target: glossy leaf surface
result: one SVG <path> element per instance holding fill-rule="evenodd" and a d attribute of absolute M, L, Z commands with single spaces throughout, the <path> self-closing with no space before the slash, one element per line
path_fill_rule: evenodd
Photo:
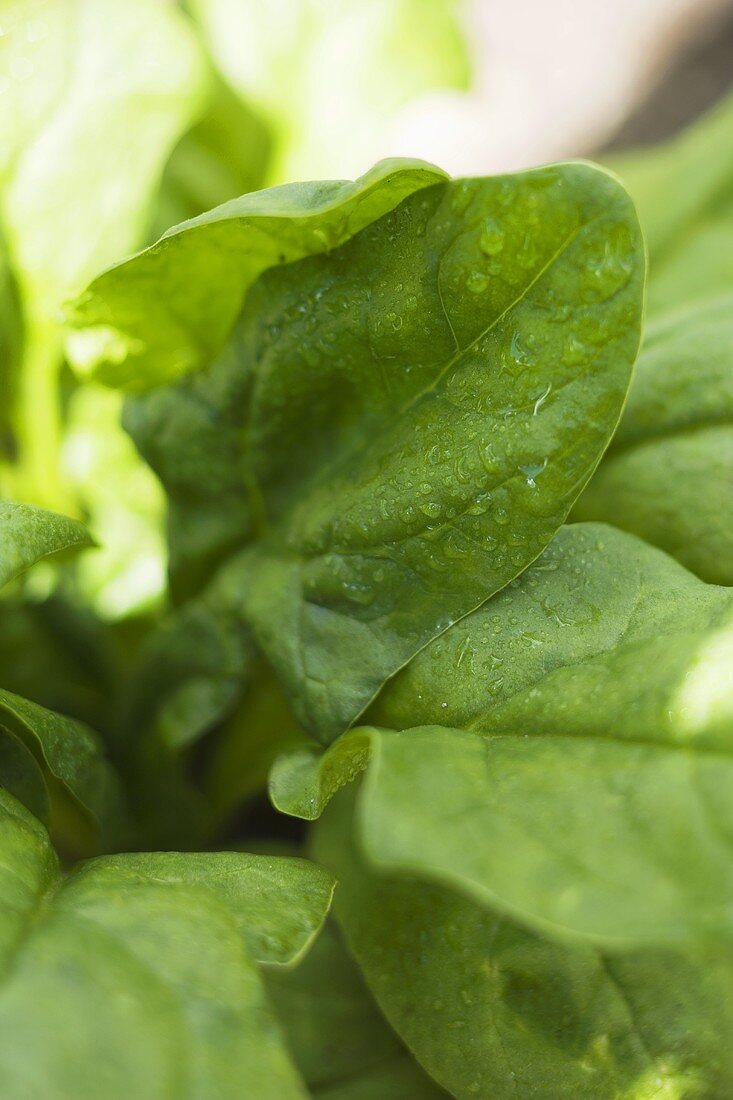
<path fill-rule="evenodd" d="M 385 161 L 359 180 L 292 184 L 244 195 L 169 230 L 161 240 L 124 264 L 113 267 L 96 278 L 70 314 L 72 357 L 80 370 L 95 372 L 104 383 L 127 389 L 148 389 L 206 365 L 220 352 L 241 309 L 244 296 L 259 275 L 269 267 L 334 248 L 399 204 L 404 197 L 445 177 L 440 170 L 421 162 Z"/>
<path fill-rule="evenodd" d="M 592 524 L 566 527 L 541 558 L 519 581 L 435 641 L 386 687 L 369 714 L 372 721 L 404 731 L 356 729 L 334 745 L 323 758 L 301 752 L 282 761 L 273 774 L 272 794 L 280 808 L 314 818 L 335 789 L 351 778 L 373 753 L 359 811 L 360 840 L 375 863 L 442 881 L 537 925 L 583 933 L 608 943 L 631 941 L 655 942 L 730 932 L 731 850 L 733 826 L 727 793 L 733 774 L 731 754 L 733 594 L 703 583 L 665 555 L 618 531 Z"/>
<path fill-rule="evenodd" d="M 172 503 L 172 564 L 179 591 L 187 592 L 224 558 L 228 586 L 241 592 L 241 615 L 270 659 L 302 724 L 327 742 L 352 722 L 385 680 L 429 640 L 519 574 L 551 538 L 605 448 L 618 418 L 638 340 L 644 259 L 632 208 L 614 180 L 586 165 L 570 164 L 507 177 L 439 184 L 420 191 L 332 252 L 271 269 L 253 286 L 225 350 L 211 367 L 176 386 L 135 401 L 128 411 L 127 426 L 167 487 Z M 131 294 L 156 257 L 151 252 L 99 279 L 91 298 L 126 286 Z M 388 170 L 351 187 L 361 197 L 414 186 L 415 167 Z M 179 251 L 212 244 L 213 226 L 234 228 L 223 207 L 216 221 L 178 230 Z M 340 226 L 351 207 L 342 199 Z"/>

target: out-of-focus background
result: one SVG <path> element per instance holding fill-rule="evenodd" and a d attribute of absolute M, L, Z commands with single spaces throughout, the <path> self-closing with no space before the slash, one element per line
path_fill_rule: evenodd
<path fill-rule="evenodd" d="M 80 560 L 77 582 L 102 618 L 116 620 L 155 607 L 165 592 L 164 512 L 161 490 L 119 425 L 121 397 L 86 382 L 63 340 L 63 304 L 103 268 L 181 221 L 248 190 L 306 178 L 353 178 L 387 155 L 414 156 L 434 161 L 453 174 L 486 174 L 574 156 L 613 160 L 616 150 L 666 140 L 726 95 L 733 82 L 733 0 L 185 0 L 0 0 L 0 495 L 29 500 L 84 517 L 107 543 Z M 31 580 L 43 599 L 44 575 L 40 569 Z"/>

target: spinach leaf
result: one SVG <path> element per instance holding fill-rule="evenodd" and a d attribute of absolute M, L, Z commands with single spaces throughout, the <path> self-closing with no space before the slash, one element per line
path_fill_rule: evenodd
<path fill-rule="evenodd" d="M 733 593 L 701 582 L 662 553 L 615 529 L 579 524 L 563 529 L 539 561 L 510 587 L 434 641 L 387 685 L 367 716 L 372 722 L 404 731 L 357 729 L 335 744 L 323 758 L 301 750 L 275 768 L 271 785 L 279 808 L 315 818 L 330 795 L 373 756 L 359 811 L 360 839 L 371 859 L 380 864 L 446 882 L 541 929 L 551 926 L 605 941 L 657 942 L 730 931 L 732 819 L 726 793 L 733 776 L 731 757 Z"/>
<path fill-rule="evenodd" d="M 416 161 L 385 161 L 359 180 L 291 184 L 242 196 L 169 230 L 161 240 L 132 259 L 99 275 L 69 310 L 69 354 L 80 372 L 97 376 L 104 384 L 134 390 L 149 389 L 207 365 L 220 353 L 239 314 L 247 291 L 266 268 L 332 249 L 398 205 L 406 196 L 445 177 L 440 170 Z"/>
<path fill-rule="evenodd" d="M 56 784 L 81 810 L 95 830 L 101 831 L 103 844 L 113 845 L 118 841 L 122 820 L 122 797 L 118 777 L 107 760 L 100 742 L 94 732 L 79 722 L 48 710 L 0 688 L 0 724 L 27 748 L 34 762 L 32 773 L 40 766 L 48 784 Z M 50 821 L 54 827 L 54 803 L 51 799 Z M 63 805 L 56 803 L 56 813 L 63 813 Z M 0 769 L 0 782 L 4 782 L 4 775 Z"/>
<path fill-rule="evenodd" d="M 733 585 L 733 523 L 723 503 L 733 499 L 733 297 L 727 295 L 668 316 L 648 328 L 622 421 L 606 457 L 572 512 L 572 519 L 607 521 L 632 532 L 667 551 L 708 582 Z"/>
<path fill-rule="evenodd" d="M 285 1033 L 288 1046 L 314 1100 L 418 1100 L 438 1100 L 447 1096 L 417 1065 L 384 1020 L 371 997 L 358 968 L 348 954 L 336 929 L 327 923 L 306 959 L 295 969 L 278 973 L 266 973 L 266 987 Z"/>
<path fill-rule="evenodd" d="M 604 450 L 619 416 L 638 342 L 644 259 L 633 212 L 616 181 L 586 165 L 570 164 L 494 179 L 445 182 L 417 192 L 331 252 L 267 270 L 252 288 L 225 349 L 209 369 L 131 405 L 126 425 L 168 489 L 172 500 L 174 584 L 185 594 L 221 560 L 229 590 L 240 592 L 240 612 L 278 675 L 301 724 L 328 742 L 354 720 L 385 680 L 429 640 L 519 574 L 550 540 Z M 168 251 L 150 252 L 96 280 L 88 301 L 106 304 L 123 329 L 131 317 L 152 318 L 129 309 L 156 266 L 166 263 L 173 285 L 225 226 L 230 241 L 236 224 L 226 209 L 167 238 Z M 345 193 L 359 196 L 405 193 L 418 168 L 381 168 Z M 266 262 L 251 218 L 242 272 L 224 286 L 227 317 L 253 264 Z M 169 324 L 142 353 L 164 368 L 175 347 Z M 209 329 L 216 334 L 224 313 L 208 288 Z M 235 258 L 231 248 L 213 254 L 215 280 Z M 349 203 L 328 208 L 339 227 L 344 225 Z M 286 201 L 278 190 L 255 199 L 260 206 Z M 201 304 L 194 303 L 185 323 L 198 327 Z"/>
<path fill-rule="evenodd" d="M 635 200 L 648 244 L 650 256 L 649 308 L 652 315 L 688 305 L 733 288 L 733 150 L 730 139 L 733 122 L 733 96 L 728 96 L 707 114 L 665 145 L 621 156 L 613 164 Z"/>
<path fill-rule="evenodd" d="M 119 749 L 145 782 L 136 782 L 136 817 L 149 843 L 170 844 L 180 835 L 182 813 L 191 829 L 190 840 L 199 842 L 224 823 L 249 797 L 264 790 L 269 769 L 280 750 L 303 739 L 268 665 L 256 651 L 250 632 L 241 618 L 239 594 L 224 583 L 213 585 L 171 613 L 143 641 L 137 667 L 127 686 Z M 191 770 L 187 762 L 205 736 L 208 740 L 204 763 Z M 197 774 L 197 784 L 189 774 L 193 769 Z"/>
<path fill-rule="evenodd" d="M 251 1097 L 304 1100 L 307 1094 L 286 1054 L 254 962 L 291 963 L 305 949 L 328 909 L 332 884 L 327 873 L 300 860 L 277 860 L 231 853 L 184 855 L 173 853 L 102 857 L 81 866 L 63 879 L 43 828 L 11 797 L 0 790 L 0 874 L 3 880 L 0 931 L 3 977 L 0 988 L 0 1091 L 8 1100 L 35 1095 L 82 1100 L 175 1097 Z"/>
<path fill-rule="evenodd" d="M 365 865 L 350 835 L 351 801 L 341 793 L 315 830 L 314 854 L 339 875 L 334 910 L 364 975 L 385 1015 L 427 1070 L 459 1100 L 564 1100 L 575 1093 L 585 1100 L 677 1096 L 690 1100 L 722 1100 L 733 1088 L 731 985 L 733 978 L 733 956 L 730 945 L 687 952 L 653 949 L 606 953 L 590 945 L 546 939 L 452 891 L 404 876 L 379 874 Z"/>
<path fill-rule="evenodd" d="M 729 318 L 733 285 L 733 158 L 728 138 L 733 120 L 733 97 L 668 145 L 620 160 L 616 166 L 637 202 L 650 252 L 649 308 L 652 316 L 621 425 L 607 456 L 573 514 L 573 519 L 609 521 L 635 533 L 668 551 L 708 581 L 729 584 L 733 582 L 733 532 L 722 504 L 733 492 L 733 438 L 731 434 L 731 342 Z"/>
<path fill-rule="evenodd" d="M 78 549 L 93 545 L 93 541 L 85 527 L 78 521 L 31 505 L 5 501 L 0 503 L 0 586 L 6 584 L 38 561 L 49 555 L 72 549 Z"/>

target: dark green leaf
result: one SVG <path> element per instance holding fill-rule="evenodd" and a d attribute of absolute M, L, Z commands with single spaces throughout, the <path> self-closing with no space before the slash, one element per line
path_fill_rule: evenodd
<path fill-rule="evenodd" d="M 118 777 L 109 764 L 97 736 L 83 724 L 0 689 L 0 723 L 14 734 L 25 746 L 41 766 L 50 781 L 58 781 L 89 818 L 94 827 L 101 831 L 108 843 L 113 843 L 121 826 L 121 794 Z M 0 783 L 4 777 L 0 771 Z"/>
<path fill-rule="evenodd" d="M 48 790 L 42 770 L 32 752 L 24 745 L 23 741 L 0 725 L 0 785 L 20 802 L 36 817 L 46 825 L 50 823 L 51 814 Z"/>
<path fill-rule="evenodd" d="M 429 640 L 519 574 L 551 538 L 605 448 L 617 421 L 637 346 L 644 262 L 633 210 L 613 179 L 586 165 L 569 164 L 507 177 L 439 184 L 422 190 L 332 252 L 267 271 L 252 289 L 226 349 L 209 370 L 132 404 L 126 423 L 169 491 L 172 502 L 174 579 L 183 593 L 200 583 L 215 563 L 230 556 L 220 583 L 239 594 L 240 613 L 274 667 L 301 723 L 328 742 L 353 721 L 386 679 Z M 133 291 L 156 256 L 152 252 L 100 279 L 90 293 L 101 296 L 106 283 Z M 388 194 L 390 179 L 405 190 L 417 169 L 374 170 Z M 170 237 L 204 249 L 204 229 L 238 224 L 230 218 Z M 380 191 L 367 178 L 356 194 Z"/>

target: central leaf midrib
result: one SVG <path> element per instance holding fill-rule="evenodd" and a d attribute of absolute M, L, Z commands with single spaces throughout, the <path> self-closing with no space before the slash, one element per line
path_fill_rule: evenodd
<path fill-rule="evenodd" d="M 431 393 L 435 391 L 448 373 L 517 307 L 571 245 L 578 235 L 600 219 L 599 215 L 581 223 L 569 232 L 557 248 L 526 283 L 519 294 L 498 314 L 464 347 L 459 347 L 440 369 L 430 383 L 414 394 L 393 414 L 393 422 L 401 420 Z M 300 500 L 329 483 L 335 473 L 344 468 L 348 469 L 358 455 L 368 451 L 373 442 L 368 436 L 360 436 L 354 443 L 339 454 L 307 483 L 300 488 L 298 495 Z M 265 522 L 263 536 L 273 533 L 276 539 L 289 529 L 294 510 L 291 505 L 285 514 L 274 523 Z M 317 557 L 324 550 L 314 550 L 311 554 L 299 546 L 294 556 Z M 245 438 L 250 439 L 252 426 L 250 421 L 245 431 Z M 257 484 L 257 494 L 261 500 L 267 499 L 261 488 Z M 256 483 L 249 464 L 248 479 Z M 250 403 L 250 419 L 254 405 L 253 399 Z M 446 318 L 452 333 L 452 326 L 443 307 Z"/>

